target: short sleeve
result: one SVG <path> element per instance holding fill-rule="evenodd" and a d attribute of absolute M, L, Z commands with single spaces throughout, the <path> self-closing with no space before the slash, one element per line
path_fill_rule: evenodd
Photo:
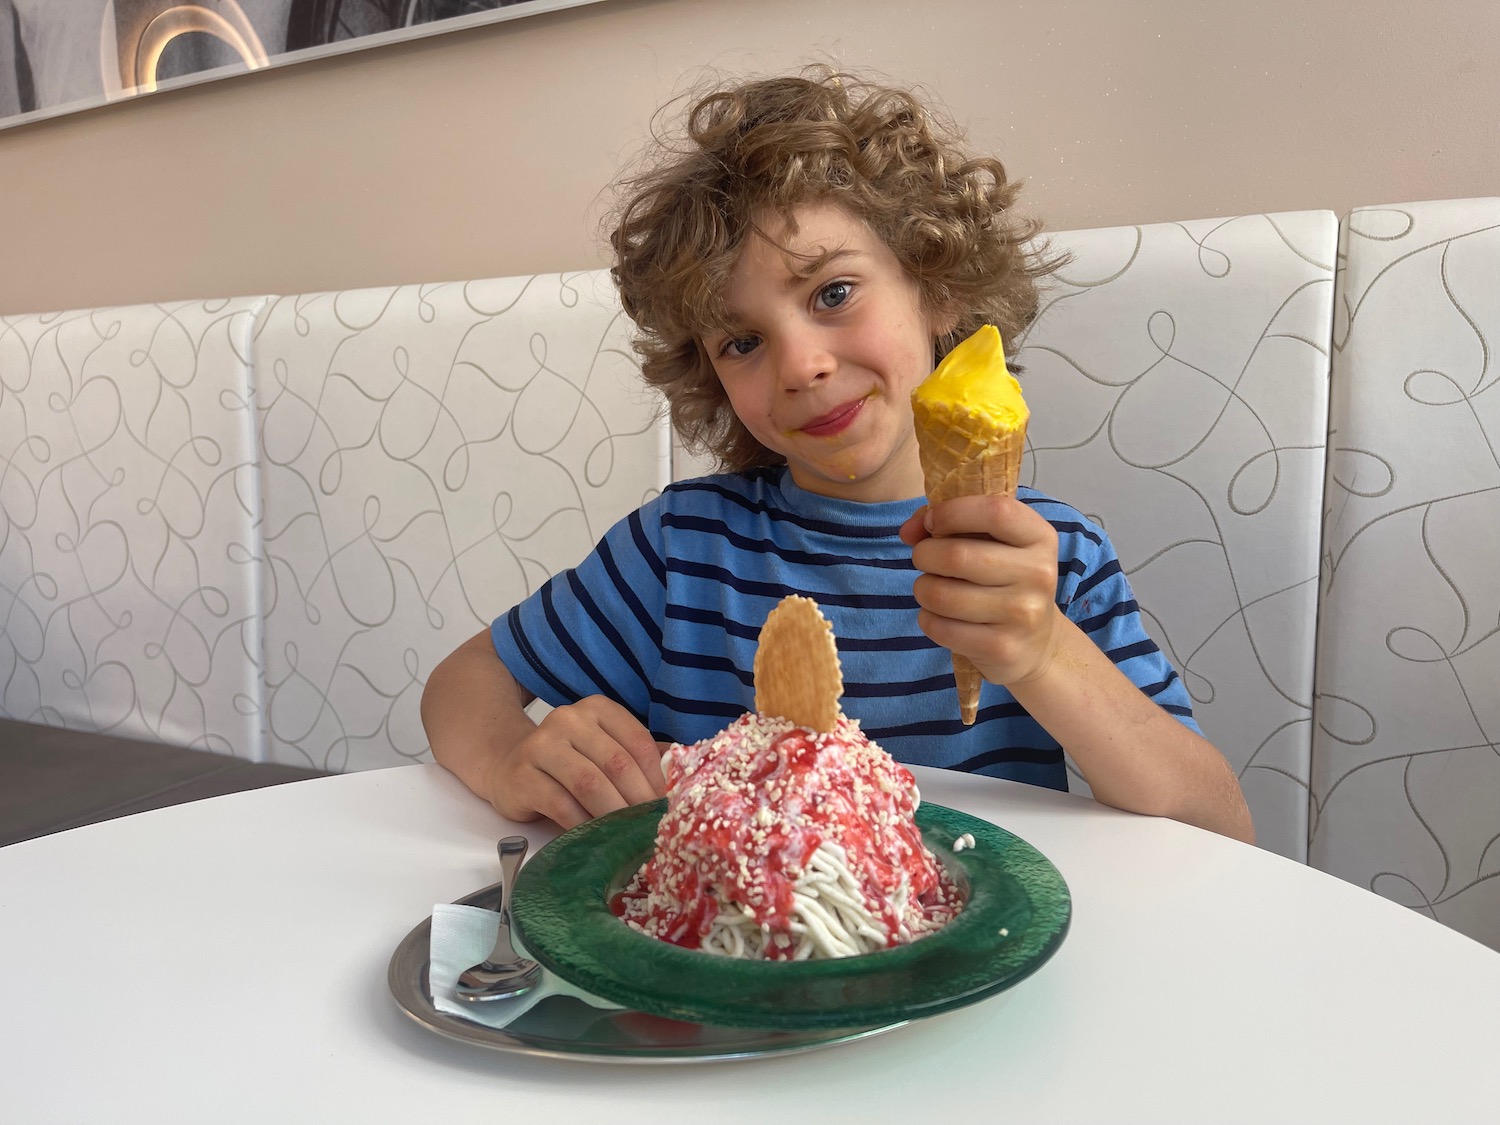
<path fill-rule="evenodd" d="M 558 707 L 598 693 L 616 701 L 644 721 L 650 702 L 650 685 L 660 660 L 666 588 L 658 498 L 614 525 L 578 567 L 558 573 L 533 594 L 494 620 L 490 632 L 497 654 L 519 684 L 549 704 Z"/>
<path fill-rule="evenodd" d="M 1135 596 L 1111 541 L 1102 528 L 1065 505 L 1053 502 L 1035 505 L 1059 533 L 1059 577 L 1057 602 L 1067 615 L 1141 691 L 1195 732 L 1202 733 L 1193 715 L 1192 702 L 1181 676 L 1146 630 Z"/>

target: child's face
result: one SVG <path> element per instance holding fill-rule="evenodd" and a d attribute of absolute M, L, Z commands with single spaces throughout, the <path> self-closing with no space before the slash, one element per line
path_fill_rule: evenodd
<path fill-rule="evenodd" d="M 814 274 L 800 276 L 805 267 L 763 238 L 752 235 L 733 271 L 726 297 L 736 331 L 706 336 L 703 342 L 737 417 L 764 446 L 785 456 L 794 482 L 818 494 L 869 502 L 920 497 L 923 483 L 913 430 L 909 393 L 932 370 L 934 341 L 942 328 L 924 311 L 917 286 L 880 238 L 864 223 L 833 203 L 806 205 L 795 209 L 796 235 L 776 220 L 761 224 L 774 241 L 804 256 L 832 255 Z"/>

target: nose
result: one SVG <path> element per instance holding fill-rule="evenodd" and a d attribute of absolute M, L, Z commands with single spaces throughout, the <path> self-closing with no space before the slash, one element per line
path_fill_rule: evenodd
<path fill-rule="evenodd" d="M 799 327 L 782 333 L 777 345 L 777 372 L 779 385 L 784 391 L 793 392 L 808 389 L 832 373 L 837 361 L 822 334 L 813 328 Z"/>

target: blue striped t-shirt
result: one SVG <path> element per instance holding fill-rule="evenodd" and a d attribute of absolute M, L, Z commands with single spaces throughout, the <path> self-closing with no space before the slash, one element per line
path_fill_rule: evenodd
<path fill-rule="evenodd" d="M 1061 747 L 1000 685 L 983 684 L 977 722 L 966 728 L 960 720 L 950 654 L 920 633 L 912 587 L 917 573 L 897 530 L 923 500 L 864 503 L 826 497 L 800 489 L 783 467 L 679 481 L 612 528 L 579 567 L 555 575 L 540 590 L 495 620 L 490 630 L 498 654 L 520 685 L 554 706 L 602 693 L 631 710 L 658 739 L 689 743 L 710 736 L 753 705 L 753 661 L 758 633 L 769 611 L 789 592 L 813 597 L 833 626 L 845 685 L 842 709 L 899 761 L 976 772 L 1066 790 L 1067 782 Z M 1190 701 L 1179 676 L 1145 632 L 1129 583 L 1103 530 L 1066 505 L 1024 486 L 1017 496 L 1050 521 L 1059 534 L 1058 604 L 1145 693 L 1195 731 Z"/>

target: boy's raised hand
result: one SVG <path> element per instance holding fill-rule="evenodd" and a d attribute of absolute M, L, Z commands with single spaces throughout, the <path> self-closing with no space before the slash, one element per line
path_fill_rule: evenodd
<path fill-rule="evenodd" d="M 666 791 L 660 761 L 663 748 L 631 712 L 607 697 L 596 695 L 553 710 L 506 754 L 494 758 L 485 789 L 497 811 L 511 819 L 525 822 L 544 815 L 566 829 L 599 815 L 662 796 Z"/>
<path fill-rule="evenodd" d="M 985 679 L 1004 686 L 1023 683 L 1044 673 L 1058 652 L 1064 618 L 1055 603 L 1058 574 L 1058 540 L 1053 526 L 1028 506 L 1010 497 L 967 495 L 919 509 L 901 528 L 901 538 L 913 547 L 913 563 L 921 573 L 913 586 L 919 607 L 918 625 L 932 641 L 971 659 Z"/>

